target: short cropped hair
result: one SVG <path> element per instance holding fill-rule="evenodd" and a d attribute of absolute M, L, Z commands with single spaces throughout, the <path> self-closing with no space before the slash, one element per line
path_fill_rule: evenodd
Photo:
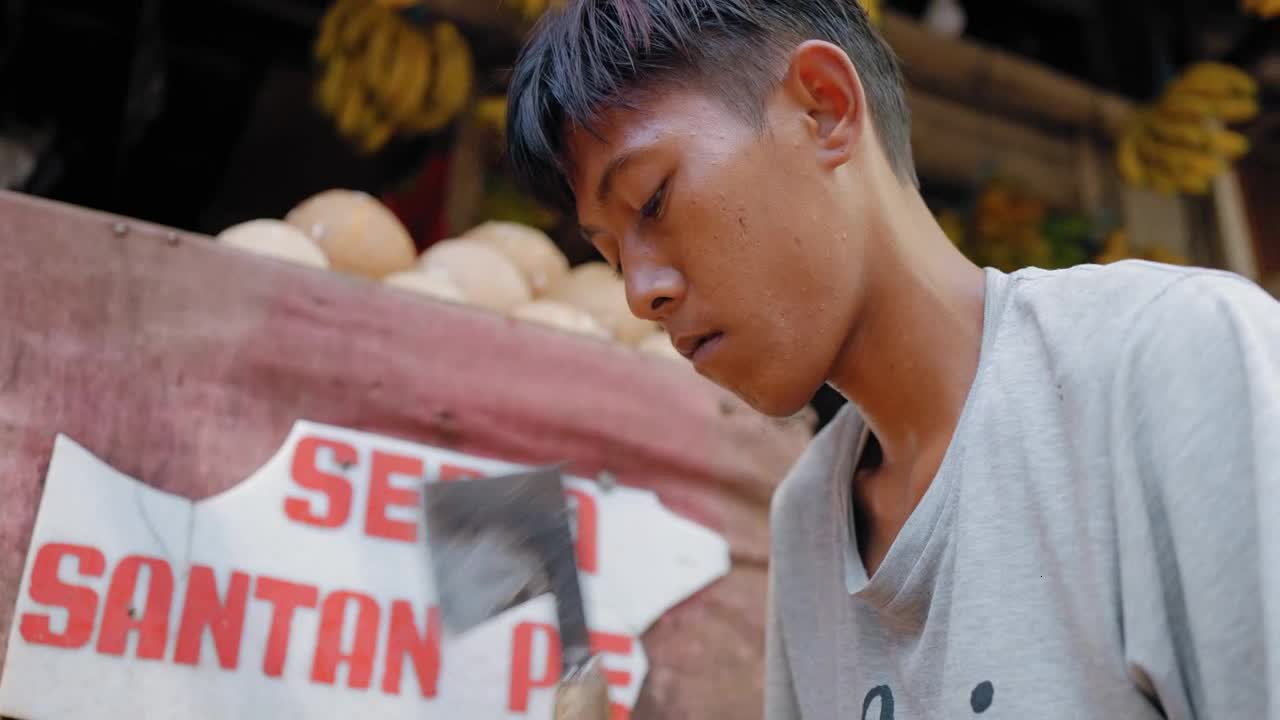
<path fill-rule="evenodd" d="M 572 213 L 574 198 L 565 143 L 569 130 L 580 127 L 594 133 L 600 113 L 618 107 L 634 107 L 642 94 L 666 83 L 689 84 L 716 95 L 762 132 L 767 96 L 782 80 L 788 55 L 798 44 L 811 39 L 825 40 L 845 50 L 860 75 L 871 118 L 888 159 L 900 181 L 918 186 L 910 145 L 910 120 L 898 58 L 871 24 L 858 0 L 568 0 L 565 7 L 544 14 L 519 56 L 511 76 L 507 117 L 508 159 L 517 181 L 540 201 Z"/>

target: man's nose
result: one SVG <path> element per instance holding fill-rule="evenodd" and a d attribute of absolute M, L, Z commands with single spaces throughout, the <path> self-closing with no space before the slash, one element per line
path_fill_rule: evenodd
<path fill-rule="evenodd" d="M 668 317 L 679 307 L 685 297 L 686 289 L 685 279 L 677 269 L 653 257 L 639 257 L 624 258 L 622 269 L 626 288 L 627 301 L 634 316 L 658 323 Z"/>

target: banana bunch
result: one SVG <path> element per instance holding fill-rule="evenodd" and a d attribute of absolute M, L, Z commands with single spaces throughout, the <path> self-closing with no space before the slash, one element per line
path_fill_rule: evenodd
<path fill-rule="evenodd" d="M 1202 194 L 1207 192 L 1214 178 L 1249 150 L 1245 136 L 1224 127 L 1229 123 L 1248 121 L 1258 115 L 1257 84 L 1249 75 L 1229 65 L 1204 61 L 1190 67 L 1170 85 L 1156 103 L 1136 111 L 1118 144 L 1116 158 L 1118 168 L 1124 180 L 1135 186 L 1151 188 L 1164 194 L 1183 193 Z"/>
<path fill-rule="evenodd" d="M 1243 6 L 1246 11 L 1253 12 L 1265 18 L 1270 18 L 1280 16 L 1280 0 L 1243 0 Z"/>
<path fill-rule="evenodd" d="M 366 152 L 377 152 L 394 134 L 410 135 L 437 131 L 450 123 L 467 104 L 473 86 L 474 68 L 470 49 L 457 27 L 447 21 L 434 21 L 420 28 L 400 13 L 416 0 L 337 0 L 325 16 L 313 50 L 322 72 L 316 88 L 316 103 L 334 120 L 340 132 Z"/>

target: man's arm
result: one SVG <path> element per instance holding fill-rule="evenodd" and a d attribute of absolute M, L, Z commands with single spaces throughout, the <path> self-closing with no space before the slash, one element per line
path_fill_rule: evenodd
<path fill-rule="evenodd" d="M 1280 305 L 1251 283 L 1217 274 L 1182 278 L 1146 309 L 1121 353 L 1112 388 L 1110 426 L 1115 484 L 1124 649 L 1129 672 L 1171 718 L 1280 718 Z"/>

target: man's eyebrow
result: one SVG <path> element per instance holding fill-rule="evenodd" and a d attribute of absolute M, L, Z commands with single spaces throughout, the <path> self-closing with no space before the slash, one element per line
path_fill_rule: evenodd
<path fill-rule="evenodd" d="M 602 205 L 608 205 L 609 196 L 613 191 L 613 183 L 627 163 L 653 149 L 652 143 L 645 143 L 645 145 L 638 145 L 619 152 L 604 167 L 604 172 L 600 174 L 600 182 L 595 189 L 595 201 Z"/>
<path fill-rule="evenodd" d="M 603 172 L 597 188 L 597 195 L 596 200 L 599 205 L 605 205 L 612 191 L 615 177 L 619 170 L 639 153 L 641 149 L 634 149 L 621 152 L 609 161 Z"/>
<path fill-rule="evenodd" d="M 596 195 L 597 204 L 602 205 L 606 204 L 613 190 L 614 183 L 617 175 L 626 164 L 637 156 L 649 149 L 646 145 L 645 147 L 637 147 L 622 151 L 607 163 L 597 186 Z M 591 226 L 580 226 L 579 231 L 589 243 L 594 235 L 604 232 Z"/>

